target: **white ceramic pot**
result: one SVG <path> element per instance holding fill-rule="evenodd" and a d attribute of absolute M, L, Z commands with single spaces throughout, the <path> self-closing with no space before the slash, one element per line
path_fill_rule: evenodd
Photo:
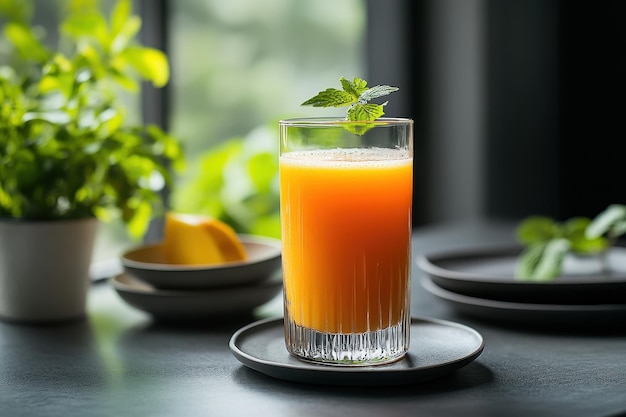
<path fill-rule="evenodd" d="M 0 318 L 16 322 L 47 323 L 77 319 L 85 316 L 87 292 L 90 284 L 89 271 L 98 222 L 94 217 L 86 219 L 63 221 L 27 221 L 7 219 L 0 220 Z"/>

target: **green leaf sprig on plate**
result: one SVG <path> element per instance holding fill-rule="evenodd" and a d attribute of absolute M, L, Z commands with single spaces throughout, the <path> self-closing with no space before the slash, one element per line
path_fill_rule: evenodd
<path fill-rule="evenodd" d="M 618 238 L 626 233 L 626 205 L 613 204 L 592 219 L 584 217 L 575 217 L 561 223 L 551 218 L 543 216 L 532 216 L 525 219 L 520 223 L 517 229 L 517 238 L 525 247 L 518 259 L 515 272 L 516 277 L 521 280 L 538 281 L 551 281 L 555 279 L 562 273 L 563 262 L 567 254 L 571 254 L 580 256 L 589 255 L 600 255 L 606 269 L 606 255 L 611 247 L 617 243 Z"/>
<path fill-rule="evenodd" d="M 614 245 L 617 241 L 617 239 L 626 233 L 626 205 L 612 204 L 605 209 L 605 210 L 595 217 L 586 230 L 586 237 L 590 239 L 595 239 L 605 235 L 608 240 L 609 245 Z"/>
<path fill-rule="evenodd" d="M 517 228 L 517 238 L 525 247 L 517 262 L 515 274 L 518 279 L 533 281 L 550 281 L 561 275 L 563 262 L 566 255 L 570 253 L 581 255 L 597 254 L 605 250 L 608 246 L 608 242 L 603 236 L 587 237 L 586 231 L 592 220 L 585 217 L 575 217 L 561 223 L 545 216 L 532 216 L 523 220 Z"/>
<path fill-rule="evenodd" d="M 389 94 L 399 90 L 399 88 L 386 85 L 379 85 L 369 88 L 367 86 L 367 81 L 357 77 L 350 81 L 341 76 L 340 81 L 342 89 L 330 88 L 320 92 L 315 96 L 302 103 L 303 106 L 324 107 L 344 107 L 348 106 L 346 120 L 356 123 L 347 123 L 346 128 L 356 134 L 362 135 L 372 127 L 358 122 L 369 122 L 374 121 L 384 115 L 384 106 L 388 105 L 388 100 L 381 104 L 369 103 L 372 100 Z"/>

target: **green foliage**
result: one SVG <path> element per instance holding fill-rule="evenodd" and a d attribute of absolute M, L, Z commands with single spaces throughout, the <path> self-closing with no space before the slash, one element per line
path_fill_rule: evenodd
<path fill-rule="evenodd" d="M 600 253 L 608 248 L 609 244 L 607 240 L 601 236 L 588 236 L 586 232 L 592 223 L 591 219 L 582 217 L 574 217 L 562 223 L 557 222 L 549 217 L 539 216 L 532 216 L 522 220 L 517 229 L 517 238 L 525 247 L 517 262 L 515 274 L 517 278 L 526 280 L 543 281 L 553 280 L 561 274 L 563 261 L 568 252 L 580 255 Z"/>
<path fill-rule="evenodd" d="M 179 142 L 156 126 L 127 126 L 125 109 L 119 98 L 121 88 L 138 93 L 140 80 L 150 81 L 157 87 L 165 86 L 169 77 L 168 59 L 161 51 L 139 45 L 134 39 L 141 26 L 140 18 L 132 14 L 131 0 L 118 0 L 108 19 L 100 12 L 95 1 L 74 0 L 59 27 L 61 38 L 58 50 L 49 50 L 37 35 L 38 31 L 28 22 L 33 4 L 20 0 L 1 0 L 0 9 L 7 20 L 4 29 L 4 40 L 12 49 L 11 63 L 0 66 L 0 215 L 26 219 L 66 219 L 96 216 L 104 220 L 119 217 L 128 225 L 130 234 L 136 237 L 143 235 L 154 210 L 162 208 L 160 192 L 165 185 L 172 183 L 170 168 L 182 165 L 182 154 Z"/>
<path fill-rule="evenodd" d="M 320 92 L 315 96 L 301 104 L 305 106 L 309 105 L 315 107 L 342 107 L 349 106 L 347 113 L 347 120 L 354 122 L 368 122 L 373 121 L 384 115 L 383 109 L 387 102 L 380 104 L 367 103 L 376 98 L 378 98 L 399 90 L 398 88 L 385 85 L 378 85 L 367 89 L 367 81 L 355 77 L 352 82 L 341 76 L 340 80 L 343 90 L 333 88 L 329 88 Z M 345 128 L 356 134 L 361 135 L 372 127 L 359 123 L 348 123 Z"/>
<path fill-rule="evenodd" d="M 561 274 L 562 267 L 562 263 L 565 256 L 571 247 L 569 240 L 562 238 L 554 238 L 545 242 L 535 243 L 527 248 L 521 257 L 517 265 L 516 276 L 520 278 L 533 281 L 544 281 L 553 279 Z"/>
<path fill-rule="evenodd" d="M 172 206 L 177 212 L 199 213 L 215 217 L 230 224 L 237 232 L 275 237 L 280 238 L 278 178 L 278 155 L 275 142 L 278 136 L 277 123 L 253 129 L 245 138 L 231 138 L 200 156 L 198 165 L 190 173 L 190 178 L 172 194 Z"/>
<path fill-rule="evenodd" d="M 537 243 L 542 243 L 559 234 L 559 225 L 551 218 L 540 216 L 533 216 L 523 220 L 517 229 L 517 237 L 520 242 L 527 245 L 531 245 Z"/>
<path fill-rule="evenodd" d="M 595 218 L 593 220 L 586 231 L 586 236 L 591 239 L 606 235 L 612 243 L 626 232 L 626 206 L 622 205 L 614 204 L 608 207 Z"/>

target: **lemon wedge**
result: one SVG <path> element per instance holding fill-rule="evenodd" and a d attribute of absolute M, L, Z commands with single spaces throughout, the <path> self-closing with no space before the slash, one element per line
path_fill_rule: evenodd
<path fill-rule="evenodd" d="M 235 232 L 229 225 L 211 217 L 193 214 L 184 214 L 169 212 L 166 215 L 164 232 L 163 249 L 166 261 L 173 264 L 216 264 L 237 261 L 246 260 L 246 252 Z"/>

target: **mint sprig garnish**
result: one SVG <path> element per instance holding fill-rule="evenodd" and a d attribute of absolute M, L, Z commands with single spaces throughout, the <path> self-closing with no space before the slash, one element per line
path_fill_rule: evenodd
<path fill-rule="evenodd" d="M 611 245 L 615 244 L 618 238 L 626 233 L 626 206 L 619 204 L 613 204 L 608 206 L 605 210 L 596 216 L 586 230 L 586 237 L 590 239 L 598 238 L 605 235 Z"/>
<path fill-rule="evenodd" d="M 602 254 L 610 247 L 610 242 L 599 234 L 590 235 L 587 231 L 594 228 L 595 221 L 585 217 L 574 217 L 564 222 L 558 222 L 549 217 L 539 216 L 532 216 L 522 220 L 517 229 L 517 240 L 525 246 L 517 261 L 515 275 L 519 280 L 540 281 L 551 281 L 561 275 L 564 260 L 567 254 L 582 255 Z"/>
<path fill-rule="evenodd" d="M 302 103 L 303 106 L 324 107 L 342 107 L 349 106 L 346 119 L 350 121 L 358 122 L 363 121 L 373 121 L 379 118 L 385 114 L 383 108 L 388 104 L 388 100 L 381 104 L 369 103 L 372 100 L 389 94 L 399 90 L 399 88 L 386 85 L 379 85 L 369 88 L 367 86 L 367 81 L 357 77 L 350 81 L 341 76 L 340 81 L 342 89 L 330 88 L 320 92 L 317 95 Z"/>

